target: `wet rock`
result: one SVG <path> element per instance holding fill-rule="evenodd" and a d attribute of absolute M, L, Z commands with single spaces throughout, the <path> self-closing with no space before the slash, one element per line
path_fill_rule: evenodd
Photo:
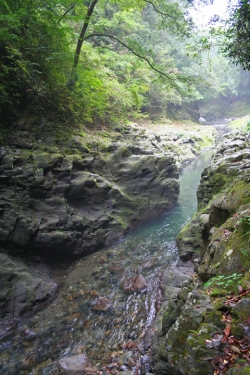
<path fill-rule="evenodd" d="M 157 258 L 153 258 L 149 259 L 144 265 L 143 263 L 143 269 L 152 269 L 154 268 L 157 261 Z"/>
<path fill-rule="evenodd" d="M 93 310 L 97 312 L 108 312 L 113 306 L 113 304 L 112 300 L 111 300 L 106 297 L 102 297 L 100 296 L 90 301 L 90 304 Z"/>
<path fill-rule="evenodd" d="M 249 199 L 250 195 L 249 180 L 250 170 L 247 137 L 236 136 L 238 138 L 225 140 L 217 147 L 217 151 L 211 164 L 202 174 L 201 184 L 198 190 L 199 210 L 191 221 L 183 229 L 178 236 L 178 243 L 181 259 L 193 258 L 196 262 L 196 269 L 199 277 L 194 276 L 180 288 L 180 281 L 170 272 L 163 274 L 162 282 L 166 287 L 165 295 L 175 292 L 160 311 L 162 318 L 162 326 L 158 324 L 159 330 L 155 336 L 152 348 L 156 374 L 191 375 L 197 374 L 204 375 L 213 374 L 214 370 L 207 358 L 223 358 L 225 345 L 220 343 L 228 323 L 223 316 L 225 312 L 234 318 L 229 322 L 232 336 L 239 339 L 248 334 L 244 330 L 249 314 L 249 302 L 248 293 L 235 303 L 225 302 L 231 292 L 236 293 L 236 284 L 231 280 L 226 287 L 223 283 L 218 283 L 214 289 L 214 296 L 203 287 L 203 283 L 214 276 L 226 277 L 226 280 L 239 273 L 244 276 L 238 289 L 243 290 L 242 286 L 248 288 L 249 282 L 249 266 L 249 241 L 245 234 L 249 227 L 244 227 L 242 217 L 249 216 L 250 208 Z M 235 366 L 228 371 L 233 374 L 241 374 L 248 365 L 247 361 L 242 361 L 242 367 Z M 235 169 L 237 160 L 237 172 L 232 175 L 232 164 Z M 176 285 L 175 289 L 168 288 L 167 284 Z"/>
<path fill-rule="evenodd" d="M 149 328 L 146 332 L 144 337 L 143 346 L 143 351 L 148 350 L 151 346 L 153 342 L 155 334 L 155 333 L 154 329 Z"/>
<path fill-rule="evenodd" d="M 108 267 L 109 272 L 113 274 L 116 274 L 122 271 L 121 266 L 122 268 L 122 262 L 118 262 L 120 263 L 114 264 Z"/>
<path fill-rule="evenodd" d="M 66 320 L 71 321 L 79 319 L 82 315 L 80 312 L 75 312 L 77 313 L 74 313 L 70 315 L 66 316 Z M 82 324 L 85 326 L 86 326 L 86 324 Z"/>
<path fill-rule="evenodd" d="M 138 292 L 142 292 L 146 291 L 148 286 L 147 285 L 146 281 L 142 275 L 136 275 L 136 276 L 126 279 L 122 280 L 121 284 L 120 285 L 125 292 L 129 293 Z"/>
<path fill-rule="evenodd" d="M 116 363 L 118 362 L 119 354 L 118 352 L 112 352 L 110 355 L 108 362 L 110 362 L 112 365 L 112 363 Z"/>
<path fill-rule="evenodd" d="M 127 364 L 129 367 L 133 367 L 137 364 L 136 363 L 132 357 L 129 357 L 127 360 Z"/>
<path fill-rule="evenodd" d="M 98 370 L 96 367 L 92 366 L 88 359 L 86 354 L 80 354 L 75 356 L 67 357 L 63 358 L 59 360 L 58 367 L 60 372 L 64 375 L 96 375 Z"/>
<path fill-rule="evenodd" d="M 121 365 L 119 369 L 119 370 L 124 372 L 128 370 L 128 367 L 125 365 Z"/>
<path fill-rule="evenodd" d="M 176 202 L 179 190 L 177 169 L 173 155 L 152 145 L 150 135 L 145 142 L 125 140 L 121 142 L 110 142 L 110 148 L 99 151 L 102 145 L 95 140 L 74 135 L 70 136 L 65 132 L 65 139 L 59 145 L 57 137 L 48 132 L 40 142 L 36 142 L 37 136 L 34 125 L 30 123 L 30 131 L 24 136 L 33 138 L 31 144 L 36 143 L 35 150 L 20 148 L 16 145 L 15 150 L 4 146 L 1 149 L 0 172 L 3 182 L 1 197 L 7 203 L 1 206 L 0 220 L 3 222 L 0 230 L 0 244 L 7 241 L 10 248 L 18 246 L 20 250 L 29 249 L 38 251 L 51 257 L 56 257 L 58 252 L 70 255 L 77 255 L 90 252 L 121 238 L 141 221 L 158 216 L 173 206 Z M 19 129 L 15 128 L 14 140 Z M 55 147 L 52 142 L 58 142 Z M 129 184 L 132 179 L 135 184 Z M 134 134 L 129 132 L 133 139 Z M 7 183 L 11 179 L 11 184 Z"/>
<path fill-rule="evenodd" d="M 45 301 L 53 295 L 57 287 L 56 283 L 54 281 L 49 275 L 49 271 L 45 266 L 42 273 L 38 269 L 28 266 L 22 261 L 19 259 L 15 259 L 4 253 L 0 253 L 0 282 L 1 286 L 0 297 L 0 317 L 4 316 L 11 321 L 18 318 L 25 313 L 37 307 L 40 303 Z"/>
<path fill-rule="evenodd" d="M 137 331 L 133 331 L 129 333 L 128 336 L 128 337 L 132 339 L 136 339 L 138 336 L 138 332 Z"/>
<path fill-rule="evenodd" d="M 34 351 L 30 351 L 21 361 L 21 365 L 22 369 L 31 369 L 35 364 L 37 360 L 37 355 Z"/>
<path fill-rule="evenodd" d="M 132 352 L 130 351 L 126 351 L 128 352 L 124 352 L 121 356 L 120 355 L 118 361 L 119 365 L 129 364 L 128 363 L 128 359 L 131 358 L 132 354 Z"/>
<path fill-rule="evenodd" d="M 151 358 L 147 355 L 144 355 L 141 359 L 141 374 L 145 375 L 147 372 L 151 372 L 152 366 L 152 362 Z"/>
<path fill-rule="evenodd" d="M 9 127 L 6 142 L 0 148 L 0 177 L 1 181 L 0 204 L 0 246 L 8 245 L 8 249 L 14 254 L 22 255 L 27 251 L 50 262 L 52 258 L 57 261 L 62 259 L 62 255 L 73 256 L 85 255 L 120 239 L 144 220 L 157 217 L 172 208 L 177 200 L 179 191 L 178 172 L 176 161 L 176 145 L 172 142 L 173 136 L 148 134 L 141 130 L 137 133 L 144 136 L 142 140 L 129 127 L 126 131 L 126 136 L 115 142 L 107 140 L 104 147 L 99 137 L 94 139 L 93 135 L 84 137 L 78 134 L 71 135 L 67 130 L 63 131 L 60 125 L 53 124 L 46 121 L 46 129 L 43 121 L 30 119 Z M 29 277 L 29 272 L 22 261 L 10 269 L 5 267 L 9 274 L 1 274 L 2 285 L 0 293 L 0 317 L 18 318 L 52 296 L 56 287 L 52 279 L 36 273 Z M 70 301 L 81 296 L 78 292 L 66 295 Z M 147 287 L 143 285 L 136 286 L 136 291 Z M 18 276 L 23 266 L 22 281 Z M 193 146 L 189 143 L 186 147 L 191 150 Z M 185 160 L 186 152 L 180 151 Z M 25 123 L 25 132 L 22 130 Z"/>
<path fill-rule="evenodd" d="M 135 342 L 131 340 L 130 340 L 126 342 L 125 347 L 127 349 L 137 349 L 137 346 Z"/>
<path fill-rule="evenodd" d="M 22 334 L 25 340 L 30 341 L 34 340 L 36 337 L 37 336 L 35 332 L 27 328 L 25 329 L 24 330 Z"/>

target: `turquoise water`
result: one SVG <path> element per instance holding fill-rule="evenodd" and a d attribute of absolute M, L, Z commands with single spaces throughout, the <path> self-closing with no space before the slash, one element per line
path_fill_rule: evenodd
<path fill-rule="evenodd" d="M 172 210 L 163 217 L 143 225 L 140 230 L 133 234 L 130 239 L 134 240 L 136 237 L 138 241 L 146 242 L 150 241 L 153 243 L 160 242 L 162 246 L 166 246 L 166 250 L 169 246 L 169 242 L 173 241 L 178 233 L 182 228 L 192 217 L 197 208 L 197 199 L 196 194 L 200 179 L 201 174 L 205 167 L 209 165 L 214 150 L 208 150 L 191 163 L 185 167 L 180 177 L 180 192 L 177 204 Z"/>
<path fill-rule="evenodd" d="M 7 375 L 55 375 L 59 374 L 57 365 L 60 358 L 80 353 L 86 352 L 94 364 L 100 364 L 106 361 L 112 351 L 119 351 L 123 343 L 131 339 L 139 343 L 156 315 L 155 301 L 162 297 L 159 284 L 163 268 L 173 264 L 178 258 L 178 253 L 175 242 L 175 237 L 181 229 L 192 217 L 197 207 L 196 193 L 202 171 L 210 162 L 212 151 L 207 151 L 184 169 L 180 179 L 180 193 L 178 204 L 172 210 L 163 217 L 143 225 L 134 233 L 120 243 L 79 260 L 70 266 L 66 273 L 62 290 L 50 306 L 24 321 L 19 325 L 17 334 L 7 343 L 2 344 L 0 355 L 0 373 Z M 127 294 L 121 287 L 122 282 L 127 278 L 139 274 L 143 275 L 148 286 L 147 292 Z M 112 302 L 112 309 L 105 313 L 97 313 L 92 311 L 90 301 L 98 295 L 108 297 Z M 23 332 L 27 329 L 35 333 L 35 339 L 30 341 L 24 339 Z"/>

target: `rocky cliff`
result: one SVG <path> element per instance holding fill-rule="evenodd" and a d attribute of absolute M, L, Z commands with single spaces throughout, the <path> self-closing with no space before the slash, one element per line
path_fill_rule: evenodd
<path fill-rule="evenodd" d="M 249 244 L 250 221 L 250 133 L 246 134 L 234 134 L 225 138 L 217 147 L 212 164 L 204 170 L 198 192 L 199 210 L 191 221 L 180 232 L 177 239 L 181 259 L 185 261 L 190 259 L 194 262 L 197 273 L 188 281 L 183 286 L 169 302 L 162 312 L 153 349 L 156 370 L 156 374 L 178 375 L 249 374 L 250 342 L 249 330 L 250 302 L 249 294 L 250 290 L 249 262 L 250 242 Z"/>
<path fill-rule="evenodd" d="M 40 251 L 50 256 L 59 254 L 81 255 L 118 240 L 139 222 L 161 215 L 174 205 L 177 199 L 179 190 L 178 173 L 175 160 L 172 154 L 161 149 L 151 143 L 137 141 L 138 131 L 127 135 L 127 139 L 102 142 L 96 137 L 76 134 L 56 133 L 47 123 L 46 130 L 39 132 L 39 125 L 33 123 L 33 131 L 30 123 L 21 126 L 6 146 L 1 147 L 0 175 L 1 181 L 1 220 L 0 243 L 13 251 Z"/>
<path fill-rule="evenodd" d="M 0 251 L 1 255 L 0 276 L 1 289 L 0 298 L 0 311 L 2 335 L 8 334 L 8 325 L 53 296 L 57 287 L 54 277 L 54 266 L 50 268 L 51 262 L 55 265 L 66 259 L 67 263 L 77 257 L 86 255 L 107 245 L 120 240 L 129 232 L 136 228 L 140 222 L 160 216 L 171 208 L 176 203 L 179 191 L 178 171 L 184 163 L 194 159 L 204 145 L 211 145 L 214 140 L 216 132 L 213 128 L 196 126 L 189 131 L 188 125 L 178 126 L 177 132 L 173 132 L 168 128 L 153 126 L 153 130 L 140 127 L 135 124 L 130 126 L 117 126 L 114 130 L 77 128 L 51 122 L 46 119 L 28 118 L 11 125 L 2 136 L 0 151 Z"/>

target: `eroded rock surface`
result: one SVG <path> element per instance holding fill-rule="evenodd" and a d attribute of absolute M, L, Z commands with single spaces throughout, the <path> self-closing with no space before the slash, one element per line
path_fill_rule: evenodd
<path fill-rule="evenodd" d="M 228 373 L 233 374 L 247 374 L 249 370 L 248 356 L 244 355 L 245 345 L 250 345 L 249 328 L 249 294 L 250 290 L 249 261 L 250 245 L 249 241 L 250 227 L 250 173 L 249 134 L 236 134 L 225 139 L 218 145 L 212 164 L 203 172 L 200 186 L 198 192 L 199 210 L 193 219 L 183 229 L 178 236 L 178 242 L 181 260 L 193 259 L 197 275 L 182 286 L 182 290 L 177 293 L 161 311 L 162 318 L 158 328 L 153 349 L 156 373 L 167 375 L 208 375 Z M 203 284 L 209 280 L 210 287 Z"/>
<path fill-rule="evenodd" d="M 42 267 L 42 262 L 61 261 L 64 256 L 73 257 L 87 254 L 119 240 L 142 221 L 159 216 L 169 210 L 176 203 L 179 191 L 178 170 L 174 156 L 167 148 L 162 146 L 163 138 L 157 138 L 153 134 L 147 135 L 139 128 L 124 128 L 124 133 L 117 133 L 113 138 L 85 133 L 78 130 L 63 129 L 60 125 L 51 123 L 46 120 L 34 120 L 22 121 L 10 127 L 0 151 L 0 254 L 6 261 L 0 265 L 4 267 L 0 275 L 1 287 L 0 306 L 0 318 L 6 317 L 9 323 L 50 297 L 55 289 L 55 284 L 52 279 L 42 279 L 20 259 L 37 253 L 41 259 L 38 263 Z M 9 259 L 7 254 L 17 257 Z"/>
<path fill-rule="evenodd" d="M 232 134 L 230 139 L 228 135 L 217 147 L 211 165 L 204 170 L 201 177 L 201 181 L 197 193 L 199 210 L 195 216 L 181 231 L 178 235 L 177 240 L 181 259 L 185 260 L 190 259 L 197 259 L 202 257 L 208 244 L 210 233 L 213 227 L 218 228 L 237 211 L 243 202 L 247 201 L 249 190 L 250 149 L 250 138 L 248 134 L 246 136 L 240 133 L 237 135 Z"/>
<path fill-rule="evenodd" d="M 88 137 L 77 134 L 68 137 L 67 133 L 57 134 L 53 129 L 53 124 L 47 125 L 43 131 L 38 124 L 24 124 L 19 125 L 16 135 L 8 140 L 10 144 L 2 147 L 0 163 L 0 180 L 1 184 L 0 209 L 1 228 L 0 233 L 0 245 L 13 249 L 38 251 L 50 257 L 59 254 L 76 255 L 85 254 L 118 240 L 126 233 L 135 227 L 138 222 L 159 216 L 170 209 L 176 202 L 179 190 L 178 173 L 175 160 L 172 154 L 156 147 L 149 141 L 141 142 L 138 132 L 126 135 L 127 140 L 110 140 Z"/>
<path fill-rule="evenodd" d="M 5 318 L 0 324 L 0 337 L 8 334 L 11 328 L 10 323 L 17 322 L 20 317 L 26 313 L 30 312 L 34 307 L 38 307 L 43 302 L 52 296 L 58 286 L 50 276 L 48 268 L 44 265 L 40 264 L 35 267 L 31 267 L 26 264 L 20 259 L 14 258 L 4 253 L 0 253 L 0 318 Z M 26 331 L 27 341 L 32 337 Z"/>
<path fill-rule="evenodd" d="M 1 317 L 10 325 L 21 316 L 49 298 L 54 293 L 56 285 L 45 270 L 44 262 L 61 262 L 65 255 L 68 259 L 85 255 L 120 239 L 135 228 L 139 222 L 157 217 L 166 212 L 176 203 L 179 191 L 178 170 L 183 163 L 193 160 L 201 148 L 212 144 L 215 136 L 215 130 L 207 131 L 208 128 L 194 130 L 192 135 L 187 128 L 184 133 L 175 134 L 170 131 L 160 132 L 148 131 L 137 126 L 119 126 L 112 137 L 102 129 L 99 134 L 93 131 L 88 133 L 79 129 L 67 129 L 46 119 L 24 119 L 9 127 L 0 149 L 0 252 L 7 258 L 11 254 L 11 261 L 19 263 L 14 265 L 15 273 L 6 266 L 0 278 L 2 289 L 0 304 Z M 45 271 L 39 274 L 32 268 L 23 262 L 34 254 L 39 255 L 37 265 Z M 116 274 L 124 273 L 118 263 L 110 265 L 110 272 Z M 77 292 L 64 296 L 70 300 L 79 298 L 85 291 Z M 146 288 L 146 284 L 137 284 L 135 291 L 140 291 Z M 153 259 L 145 267 L 151 268 L 154 263 Z M 206 130 L 205 141 L 201 137 L 203 130 Z M 8 330 L 4 324 L 4 332 Z"/>

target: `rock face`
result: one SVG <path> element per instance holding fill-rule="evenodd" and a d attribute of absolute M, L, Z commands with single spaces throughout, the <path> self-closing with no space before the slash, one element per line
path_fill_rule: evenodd
<path fill-rule="evenodd" d="M 156 373 L 170 375 L 213 375 L 214 373 L 245 374 L 249 373 L 249 364 L 244 355 L 243 345 L 250 345 L 249 330 L 250 285 L 249 266 L 250 245 L 249 241 L 250 227 L 250 171 L 249 134 L 235 134 L 222 141 L 217 148 L 212 164 L 203 172 L 200 186 L 198 191 L 199 209 L 196 215 L 178 235 L 178 243 L 180 251 L 180 256 L 183 260 L 192 259 L 195 263 L 197 277 L 190 279 L 189 283 L 185 283 L 180 291 L 161 312 L 162 316 L 161 326 L 158 331 L 153 349 Z M 209 280 L 207 286 L 203 283 Z"/>
<path fill-rule="evenodd" d="M 110 141 L 78 135 L 67 137 L 69 133 L 63 132 L 56 134 L 52 124 L 46 124 L 46 131 L 42 131 L 42 125 L 34 124 L 32 132 L 30 123 L 19 125 L 14 137 L 9 136 L 9 145 L 1 147 L 0 170 L 1 193 L 0 198 L 0 245 L 20 251 L 29 249 L 58 258 L 58 254 L 76 255 L 85 254 L 118 240 L 141 221 L 159 216 L 170 209 L 176 202 L 179 190 L 178 173 L 173 156 L 158 149 L 153 145 L 146 142 L 144 146 L 133 134 L 127 136 L 127 140 Z"/>
<path fill-rule="evenodd" d="M 135 128 L 126 128 L 112 138 L 108 137 L 85 133 L 79 130 L 63 129 L 60 125 L 41 120 L 21 121 L 9 128 L 0 150 L 0 254 L 1 258 L 0 281 L 1 285 L 0 306 L 0 318 L 6 318 L 9 323 L 32 309 L 52 295 L 56 286 L 45 270 L 40 276 L 30 267 L 23 262 L 20 257 L 39 255 L 42 261 L 61 260 L 65 256 L 71 257 L 85 255 L 120 239 L 144 220 L 156 217 L 168 211 L 176 203 L 179 191 L 178 170 L 172 153 L 164 149 L 160 144 L 162 140 L 153 135 L 145 136 L 143 130 Z M 93 307 L 98 311 L 107 311 L 111 306 L 103 301 Z M 38 262 L 40 268 L 45 266 Z M 11 253 L 15 258 L 9 257 Z"/>
<path fill-rule="evenodd" d="M 0 252 L 0 318 L 5 317 L 5 322 L 0 322 L 0 337 L 8 334 L 9 328 L 8 323 L 16 320 L 21 316 L 30 311 L 35 307 L 40 305 L 44 301 L 53 295 L 57 286 L 53 279 L 49 275 L 49 271 L 45 266 L 39 265 L 36 267 L 30 267 L 20 259 L 15 258 Z"/>
<path fill-rule="evenodd" d="M 201 177 L 201 181 L 197 191 L 198 205 L 199 210 L 191 222 L 186 225 L 177 236 L 177 242 L 179 249 L 181 259 L 185 260 L 199 258 L 203 255 L 209 241 L 210 231 L 213 227 L 218 227 L 224 223 L 228 218 L 235 214 L 241 203 L 247 201 L 248 193 L 248 183 L 250 163 L 250 144 L 249 135 L 244 135 L 240 134 L 236 135 L 232 134 L 230 139 L 229 135 L 218 145 L 211 165 L 204 170 Z M 231 189 L 235 188 L 233 193 L 229 193 L 229 184 Z M 222 190 L 226 188 L 226 194 Z M 239 188 L 237 192 L 236 184 Z"/>

